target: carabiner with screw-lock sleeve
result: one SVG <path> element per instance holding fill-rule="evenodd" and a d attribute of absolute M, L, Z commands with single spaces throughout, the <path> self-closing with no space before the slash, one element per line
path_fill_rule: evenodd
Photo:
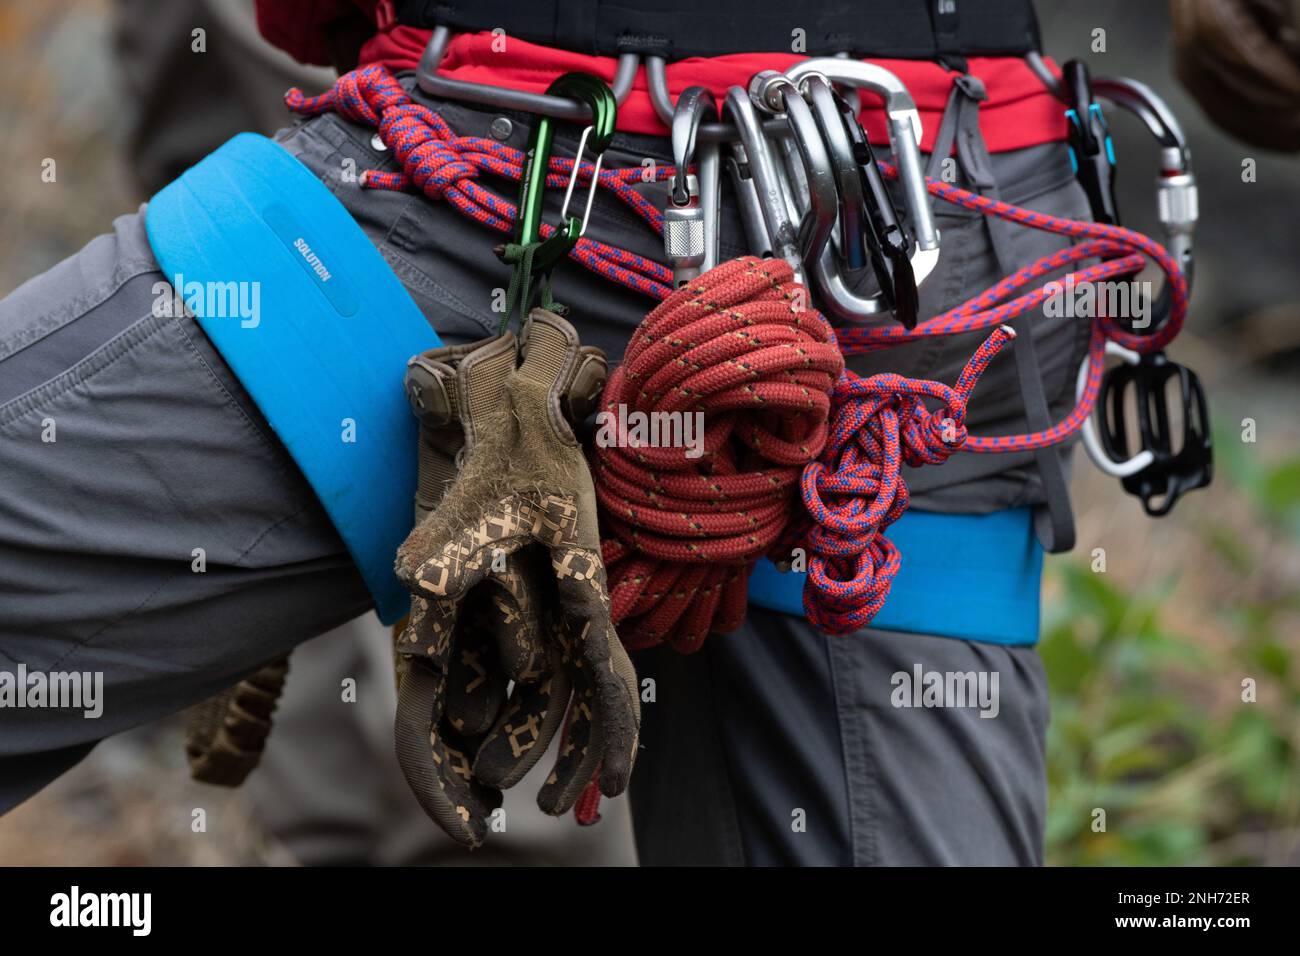
<path fill-rule="evenodd" d="M 696 161 L 698 128 L 706 118 L 717 119 L 717 107 L 712 95 L 704 86 L 693 86 L 684 91 L 676 104 L 671 125 L 671 138 L 675 173 L 664 209 L 663 234 L 665 253 L 673 268 L 675 286 L 679 287 L 717 264 L 718 250 L 719 144 L 700 144 L 698 152 L 698 175 L 690 174 L 689 167 Z"/>

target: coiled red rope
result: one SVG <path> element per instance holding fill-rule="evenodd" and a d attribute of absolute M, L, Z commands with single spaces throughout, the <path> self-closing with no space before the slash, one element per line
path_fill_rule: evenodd
<path fill-rule="evenodd" d="M 749 570 L 775 544 L 792 521 L 801 471 L 820 454 L 827 437 L 831 392 L 844 366 L 830 325 L 807 301 L 786 262 L 746 257 L 720 265 L 679 290 L 653 310 L 633 334 L 622 361 L 609 378 L 602 399 L 602 419 L 626 425 L 632 416 L 659 416 L 678 425 L 677 437 L 689 435 L 687 417 L 701 424 L 694 451 L 679 444 L 657 448 L 633 441 L 623 428 L 612 442 L 597 440 L 592 470 L 601 509 L 604 557 L 609 576 L 613 619 L 626 646 L 640 649 L 666 640 L 683 653 L 697 649 L 710 631 L 734 630 L 744 617 Z"/>

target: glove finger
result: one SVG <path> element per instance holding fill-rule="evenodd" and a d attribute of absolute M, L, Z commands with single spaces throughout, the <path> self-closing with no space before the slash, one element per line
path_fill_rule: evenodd
<path fill-rule="evenodd" d="M 635 671 L 609 619 L 610 601 L 606 587 L 604 567 L 598 551 L 574 547 L 554 553 L 552 559 L 558 590 L 558 606 L 564 619 L 564 631 L 572 639 L 575 671 L 583 674 L 591 696 L 590 704 L 597 731 L 588 744 L 601 768 L 600 786 L 604 794 L 614 796 L 626 789 L 635 758 L 639 732 L 640 712 Z M 574 678 L 575 703 L 579 698 L 579 681 Z"/>
<path fill-rule="evenodd" d="M 498 660 L 497 647 L 497 631 L 499 620 L 489 591 L 484 585 L 472 590 L 466 597 L 458 621 L 448 667 L 448 686 L 445 718 L 449 725 L 463 735 L 481 735 L 487 732 L 498 718 L 506 697 L 507 676 Z"/>
<path fill-rule="evenodd" d="M 464 735 L 447 725 L 445 719 L 439 727 L 443 756 L 446 762 L 440 769 L 442 777 L 447 783 L 447 792 L 465 831 L 473 834 L 478 842 L 466 845 L 476 846 L 482 843 L 489 825 L 491 813 L 502 805 L 503 797 L 501 791 L 476 778 L 472 771 L 473 756 L 478 749 L 481 735 Z"/>
<path fill-rule="evenodd" d="M 538 633 L 537 609 L 539 605 L 533 594 L 536 577 L 530 569 L 536 565 L 535 549 L 527 548 L 503 558 L 504 569 L 492 572 L 467 594 L 457 626 L 449 673 L 448 716 L 452 725 L 464 734 L 486 735 L 502 716 L 509 680 L 536 684 L 548 670 L 544 648 Z"/>
<path fill-rule="evenodd" d="M 519 782 L 544 755 L 563 717 L 570 694 L 570 680 L 557 657 L 548 663 L 539 679 L 530 682 L 516 681 L 501 718 L 484 740 L 474 761 L 474 773 L 485 783 L 505 790 Z"/>
<path fill-rule="evenodd" d="M 600 753 L 600 789 L 604 795 L 612 797 L 623 793 L 629 784 L 638 748 L 640 712 L 636 675 L 628 655 L 610 627 L 610 653 L 601 661 L 589 661 L 595 680 L 596 712 L 599 735 L 590 745 Z"/>
<path fill-rule="evenodd" d="M 575 643 L 563 621 L 559 619 L 549 633 L 560 651 L 562 668 L 569 674 L 572 685 L 563 732 L 554 766 L 538 794 L 537 801 L 540 810 L 551 815 L 561 815 L 570 809 L 593 776 L 600 761 L 600 749 L 592 747 L 593 742 L 599 743 L 599 732 L 594 725 L 595 692 L 589 669 L 575 652 Z"/>
<path fill-rule="evenodd" d="M 413 600 L 411 620 L 399 643 L 410 660 L 400 686 L 394 727 L 396 756 L 408 783 L 424 811 L 455 840 L 471 848 L 482 844 L 487 831 L 487 817 L 500 803 L 500 793 L 477 783 L 470 773 L 467 752 L 451 733 L 445 733 L 443 718 L 446 699 L 446 673 L 450 644 L 449 634 L 437 629 L 444 623 L 445 609 L 436 609 L 436 602 Z M 422 655 L 411 654 L 411 649 L 424 648 Z"/>
<path fill-rule="evenodd" d="M 489 597 L 498 655 L 502 667 L 510 680 L 537 683 L 549 669 L 546 647 L 541 635 L 540 611 L 553 597 L 553 588 L 545 589 L 540 586 L 549 583 L 546 578 L 546 554 L 534 546 L 528 546 L 504 558 L 505 570 L 489 575 L 475 592 L 486 591 Z"/>
<path fill-rule="evenodd" d="M 415 595 L 412 599 L 407 625 L 396 638 L 394 650 L 397 655 L 412 660 L 424 660 L 445 672 L 452 646 L 456 622 L 460 612 L 460 600 L 441 600 Z"/>

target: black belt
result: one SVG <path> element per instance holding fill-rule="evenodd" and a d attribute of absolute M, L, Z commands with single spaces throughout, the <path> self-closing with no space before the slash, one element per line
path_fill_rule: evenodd
<path fill-rule="evenodd" d="M 662 56 L 669 60 L 757 52 L 792 52 L 815 56 L 846 52 L 859 57 L 926 59 L 980 55 L 1021 55 L 1039 49 L 1038 27 L 1031 0 L 745 0 L 472 0 L 464 3 L 441 0 L 396 0 L 397 21 L 420 29 L 443 25 L 459 33 L 503 29 L 508 37 L 575 52 L 613 56 L 624 53 Z"/>

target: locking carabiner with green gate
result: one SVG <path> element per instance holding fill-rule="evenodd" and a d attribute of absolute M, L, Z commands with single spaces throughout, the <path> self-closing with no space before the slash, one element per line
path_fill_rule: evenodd
<path fill-rule="evenodd" d="M 531 132 L 525 154 L 513 242 L 505 248 L 503 259 L 514 267 L 502 329 L 508 324 L 517 299 L 522 320 L 530 310 L 534 280 L 540 277 L 544 305 L 551 307 L 548 276 L 553 267 L 574 247 L 585 231 L 592 208 L 605 151 L 611 143 L 615 130 L 618 105 L 614 93 L 604 81 L 592 74 L 574 72 L 561 75 L 545 90 L 548 95 L 569 97 L 585 104 L 591 112 L 592 122 L 582 131 L 561 210 L 561 222 L 547 239 L 541 238 L 545 192 L 555 131 L 554 119 L 539 115 Z M 583 157 L 589 148 L 595 160 L 590 187 L 581 219 L 569 213 Z"/>

